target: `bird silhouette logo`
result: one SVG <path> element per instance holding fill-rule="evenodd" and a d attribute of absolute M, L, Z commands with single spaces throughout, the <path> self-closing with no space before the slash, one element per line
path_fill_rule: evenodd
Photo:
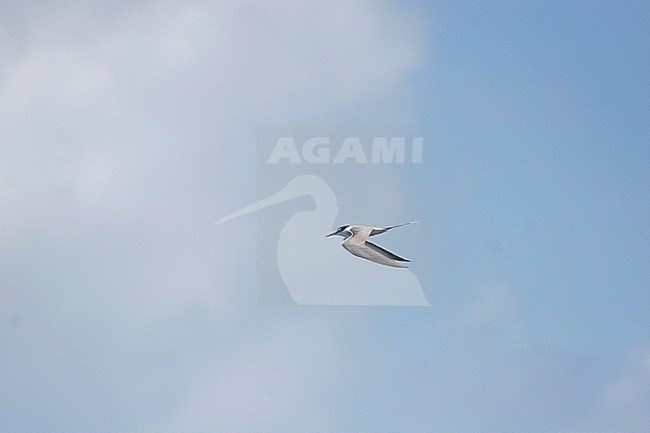
<path fill-rule="evenodd" d="M 286 222 L 281 230 L 277 247 L 277 264 L 279 272 L 288 292 L 298 305 L 345 305 L 426 306 L 430 305 L 416 276 L 411 269 L 398 270 L 393 268 L 406 268 L 407 260 L 368 241 L 367 238 L 410 223 L 387 227 L 343 226 L 329 235 L 340 235 L 346 238 L 342 245 L 352 254 L 368 260 L 352 260 L 332 243 L 327 242 L 323 235 L 331 231 L 338 212 L 337 199 L 333 190 L 322 177 L 314 175 L 297 175 L 286 186 L 270 196 L 242 208 L 220 219 L 216 224 L 221 224 L 268 207 L 278 205 L 292 199 L 305 196 L 311 197 L 315 205 L 313 209 L 296 212 Z"/>

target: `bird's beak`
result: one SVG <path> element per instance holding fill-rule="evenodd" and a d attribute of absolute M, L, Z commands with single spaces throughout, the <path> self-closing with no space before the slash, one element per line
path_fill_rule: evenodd
<path fill-rule="evenodd" d="M 335 235 L 336 233 L 337 232 L 333 232 L 329 234 L 324 237 L 329 237 Z"/>

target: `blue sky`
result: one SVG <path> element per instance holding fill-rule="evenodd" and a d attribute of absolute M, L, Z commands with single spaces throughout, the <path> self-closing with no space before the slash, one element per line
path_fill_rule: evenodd
<path fill-rule="evenodd" d="M 421 120 L 442 135 L 440 151 L 448 164 L 462 164 L 471 175 L 473 184 L 472 214 L 463 228 L 475 236 L 503 241 L 503 253 L 499 260 L 485 263 L 486 272 L 509 277 L 527 289 L 526 316 L 532 317 L 530 327 L 543 322 L 544 317 L 556 319 L 547 324 L 565 345 L 607 350 L 615 346 L 643 344 L 644 336 L 639 330 L 647 328 L 648 236 L 648 159 L 648 56 L 643 47 L 649 33 L 642 24 L 647 16 L 647 5 L 557 4 L 546 6 L 503 4 L 497 6 L 445 7 L 434 8 L 442 27 L 427 83 L 428 106 Z"/>
<path fill-rule="evenodd" d="M 122 4 L 109 8 L 98 2 L 70 4 L 9 3 L 0 22 L 0 319 L 0 432 L 380 431 L 393 432 L 636 432 L 650 429 L 650 223 L 650 109 L 649 4 L 642 2 L 416 2 L 334 2 L 327 5 L 200 2 Z M 258 222 L 280 229 L 301 202 L 218 226 L 213 222 L 258 199 L 259 127 L 332 129 L 337 127 L 428 130 L 424 163 L 388 172 L 385 189 L 342 190 L 341 184 L 373 185 L 369 170 L 321 167 L 320 173 L 335 175 L 340 212 L 335 223 L 390 224 L 416 219 L 423 222 L 385 236 L 385 244 L 410 257 L 431 308 L 270 306 L 257 303 L 258 281 L 250 270 L 260 258 Z M 332 250 L 353 261 L 332 239 Z"/>

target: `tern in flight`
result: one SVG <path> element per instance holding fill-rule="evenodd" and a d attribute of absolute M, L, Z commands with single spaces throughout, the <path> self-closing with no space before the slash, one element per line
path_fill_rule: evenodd
<path fill-rule="evenodd" d="M 259 249 L 258 272 L 268 272 L 269 266 L 275 264 L 286 289 L 291 298 L 299 305 L 352 305 L 431 306 L 416 275 L 410 268 L 399 272 L 386 266 L 376 266 L 364 260 L 350 260 L 322 236 L 330 231 L 339 211 L 336 193 L 321 176 L 301 174 L 295 177 L 279 190 L 222 218 L 217 222 L 221 224 L 248 214 L 268 209 L 259 224 L 266 224 L 278 218 L 269 209 L 284 203 L 294 203 L 294 212 L 283 225 L 276 242 L 271 245 L 259 240 L 256 244 Z M 306 208 L 293 200 L 304 197 L 311 198 L 312 207 Z M 372 234 L 378 234 L 393 227 L 376 229 Z M 345 272 L 332 272 L 333 269 L 345 269 Z M 264 273 L 260 281 L 268 279 Z M 266 290 L 267 286 L 262 286 L 261 290 Z M 266 225 L 260 225 L 264 230 Z"/>
<path fill-rule="evenodd" d="M 411 261 L 391 252 L 367 240 L 371 236 L 379 235 L 394 228 L 400 227 L 417 222 L 417 221 L 379 228 L 378 227 L 343 225 L 335 231 L 325 236 L 341 236 L 345 238 L 342 245 L 347 251 L 356 256 L 382 265 L 399 268 L 409 268 L 403 263 Z"/>

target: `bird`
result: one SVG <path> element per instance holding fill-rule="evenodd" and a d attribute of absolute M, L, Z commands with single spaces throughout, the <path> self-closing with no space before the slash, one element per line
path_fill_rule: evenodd
<path fill-rule="evenodd" d="M 364 260 L 357 260 L 352 263 L 321 235 L 331 230 L 338 213 L 337 195 L 326 180 L 316 175 L 301 174 L 293 178 L 281 189 L 220 219 L 216 223 L 220 225 L 253 213 L 268 209 L 259 216 L 257 244 L 258 252 L 258 272 L 266 272 L 275 267 L 289 296 L 297 305 L 353 305 L 430 306 L 417 275 L 409 269 L 399 272 L 384 266 L 379 267 Z M 267 237 L 273 223 L 282 222 L 276 218 L 285 217 L 285 208 L 294 209 L 293 213 L 283 225 L 278 236 Z M 304 202 L 296 200 L 302 197 L 308 197 L 313 205 L 308 208 L 304 208 Z M 273 280 L 267 274 L 261 273 L 260 281 Z M 257 289 L 268 294 L 269 287 L 263 284 Z M 374 228 L 378 234 L 392 227 Z M 345 272 L 335 272 L 344 268 Z"/>
<path fill-rule="evenodd" d="M 401 224 L 383 227 L 377 227 L 354 225 L 344 225 L 339 227 L 333 232 L 325 236 L 340 236 L 344 237 L 342 245 L 347 251 L 356 256 L 382 265 L 398 268 L 409 268 L 404 262 L 409 262 L 411 261 L 387 250 L 367 240 L 369 237 L 384 233 L 394 228 L 400 227 L 418 222 L 414 221 Z"/>

